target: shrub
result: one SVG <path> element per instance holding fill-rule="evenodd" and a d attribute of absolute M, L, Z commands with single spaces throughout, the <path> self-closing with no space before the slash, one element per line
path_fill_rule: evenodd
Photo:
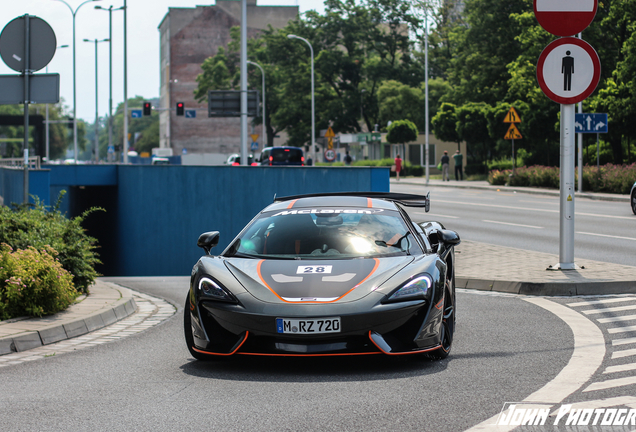
<path fill-rule="evenodd" d="M 619 165 L 607 164 L 599 168 L 588 166 L 583 167 L 583 189 L 587 191 L 628 194 L 636 178 L 636 163 L 629 165 Z M 559 167 L 532 166 L 517 168 L 515 177 L 509 177 L 511 170 L 491 170 L 488 176 L 488 182 L 493 185 L 527 186 L 560 189 Z M 575 174 L 578 188 L 578 169 Z"/>
<path fill-rule="evenodd" d="M 35 205 L 14 205 L 14 210 L 4 206 L 0 207 L 0 243 L 6 243 L 15 249 L 26 249 L 31 246 L 41 251 L 46 246 L 52 247 L 58 254 L 58 258 L 63 268 L 73 276 L 73 284 L 80 292 L 88 293 L 88 287 L 98 275 L 93 267 L 100 262 L 95 249 L 97 240 L 87 235 L 81 225 L 83 221 L 91 212 L 103 209 L 93 208 L 88 210 L 78 217 L 67 219 L 58 209 L 64 193 L 60 193 L 57 204 L 50 210 L 36 198 Z"/>
<path fill-rule="evenodd" d="M 71 304 L 79 294 L 72 284 L 72 275 L 62 268 L 61 263 L 56 259 L 57 253 L 52 247 L 44 246 L 40 251 L 33 247 L 15 251 L 4 242 L 0 247 L 0 319 L 4 320 L 22 315 L 39 316 L 51 314 L 64 310 Z"/>

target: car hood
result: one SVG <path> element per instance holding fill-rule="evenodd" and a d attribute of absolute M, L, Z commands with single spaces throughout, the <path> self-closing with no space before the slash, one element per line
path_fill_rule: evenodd
<path fill-rule="evenodd" d="M 252 295 L 262 301 L 280 303 L 323 303 L 344 302 L 357 300 L 378 289 L 414 259 L 411 255 L 400 257 L 359 259 L 317 260 L 278 260 L 272 259 L 262 260 L 232 259 L 226 261 L 226 266 L 242 286 Z"/>

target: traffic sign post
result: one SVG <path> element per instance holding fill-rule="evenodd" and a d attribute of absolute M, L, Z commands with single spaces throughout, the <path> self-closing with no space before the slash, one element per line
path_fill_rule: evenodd
<path fill-rule="evenodd" d="M 335 150 L 331 149 L 327 149 L 324 153 L 325 160 L 328 162 L 332 162 L 335 161 L 336 157 L 336 153 Z"/>
<path fill-rule="evenodd" d="M 521 123 L 521 119 L 514 107 L 511 106 L 504 119 L 503 123 L 509 123 L 510 125 L 509 129 L 504 137 L 507 140 L 511 140 L 512 146 L 512 176 L 516 175 L 515 174 L 515 162 L 514 140 L 523 138 L 521 134 L 516 126 L 517 123 Z"/>
<path fill-rule="evenodd" d="M 24 103 L 24 141 L 23 145 L 24 159 L 24 177 L 23 181 L 24 197 L 24 203 L 28 203 L 29 197 L 29 176 L 28 172 L 29 160 L 29 104 L 33 103 L 31 86 L 34 84 L 31 80 L 33 73 L 45 67 L 50 61 L 55 53 L 57 42 L 54 31 L 47 22 L 37 17 L 26 14 L 24 16 L 14 19 L 5 26 L 0 35 L 0 55 L 5 63 L 12 69 L 21 73 L 21 80 L 23 84 L 23 91 L 19 103 Z M 44 84 L 45 90 L 50 90 L 49 95 L 53 94 L 55 98 L 59 98 L 59 78 L 52 77 L 57 84 L 57 89 L 48 88 L 53 85 L 49 80 Z M 37 96 L 42 96 L 42 87 L 36 91 Z M 3 84 L 7 84 L 9 78 L 5 78 Z"/>
<path fill-rule="evenodd" d="M 537 80 L 544 93 L 552 100 L 561 104 L 560 132 L 560 236 L 559 263 L 548 268 L 558 270 L 570 270 L 579 269 L 574 262 L 574 180 L 575 175 L 574 160 L 575 113 L 574 104 L 582 101 L 592 94 L 596 88 L 600 79 L 600 61 L 596 52 L 589 44 L 577 38 L 569 37 L 583 31 L 593 20 L 598 7 L 597 0 L 534 0 L 534 12 L 538 22 L 546 30 L 555 35 L 563 37 L 552 42 L 544 49 L 539 58 L 537 66 Z"/>

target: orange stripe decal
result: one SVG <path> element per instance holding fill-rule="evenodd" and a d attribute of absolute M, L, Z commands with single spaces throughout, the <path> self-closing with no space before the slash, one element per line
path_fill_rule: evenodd
<path fill-rule="evenodd" d="M 197 349 L 199 348 L 193 347 L 192 348 L 193 350 L 203 354 L 213 355 L 224 356 L 230 356 L 236 353 L 246 341 L 249 335 L 249 331 L 246 331 L 245 335 L 243 339 L 240 344 L 236 347 L 236 349 L 229 353 L 218 353 Z"/>
<path fill-rule="evenodd" d="M 439 310 L 441 310 L 443 306 L 443 302 L 444 300 L 443 298 L 434 306 Z"/>
<path fill-rule="evenodd" d="M 333 303 L 340 300 L 349 294 L 372 276 L 379 266 L 380 260 L 376 258 L 373 258 L 375 262 L 374 268 L 371 271 L 362 281 L 353 287 L 343 295 L 333 300 L 327 301 L 288 301 L 283 298 L 271 288 L 263 278 L 261 270 L 262 264 L 265 260 L 259 261 L 257 265 L 257 273 L 263 285 L 267 287 L 279 300 L 285 303 L 300 304 L 306 303 L 321 304 Z"/>
<path fill-rule="evenodd" d="M 368 355 L 372 355 L 383 354 L 380 352 L 376 352 L 354 353 L 338 353 L 316 354 L 295 354 L 259 353 L 240 352 L 241 353 L 236 353 L 242 355 L 259 356 L 282 357 L 325 357 L 332 356 L 330 357 L 343 356 L 353 356 Z"/>
<path fill-rule="evenodd" d="M 369 331 L 369 338 L 374 345 L 383 353 L 387 355 L 403 355 L 418 354 L 432 351 L 436 350 L 441 347 L 441 344 L 434 347 L 425 349 L 406 352 L 399 352 L 395 353 L 389 352 L 384 351 L 381 347 L 377 345 L 371 336 L 372 331 Z"/>
<path fill-rule="evenodd" d="M 291 209 L 297 201 L 297 198 L 296 200 L 292 200 L 288 206 L 287 209 Z"/>
<path fill-rule="evenodd" d="M 371 198 L 367 198 L 367 206 L 368 208 L 372 208 L 373 207 L 372 204 L 372 200 Z"/>

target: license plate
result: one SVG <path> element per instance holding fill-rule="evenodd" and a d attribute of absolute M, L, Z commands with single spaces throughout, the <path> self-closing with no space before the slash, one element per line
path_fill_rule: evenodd
<path fill-rule="evenodd" d="M 337 333 L 341 332 L 340 317 L 332 317 L 328 318 L 300 319 L 276 318 L 277 329 L 277 333 L 288 334 L 316 334 Z"/>

